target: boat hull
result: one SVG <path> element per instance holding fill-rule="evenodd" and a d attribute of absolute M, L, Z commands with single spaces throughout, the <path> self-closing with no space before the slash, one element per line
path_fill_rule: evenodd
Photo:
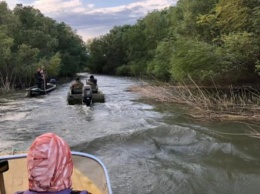
<path fill-rule="evenodd" d="M 81 94 L 71 94 L 71 92 L 69 92 L 67 96 L 67 101 L 69 105 L 84 104 L 83 101 L 83 95 Z M 99 103 L 104 103 L 105 101 L 105 95 L 101 92 L 100 91 L 97 93 L 92 93 L 92 103 L 98 102 Z"/>
<path fill-rule="evenodd" d="M 84 153 L 78 152 L 72 152 L 72 156 L 74 167 L 72 177 L 72 186 L 73 190 L 86 190 L 91 193 L 96 194 L 112 194 L 112 190 L 110 184 L 110 182 L 106 167 L 99 159 L 92 155 Z M 19 154 L 17 155 L 0 156 L 0 160 L 8 160 L 9 164 L 9 170 L 3 173 L 4 179 L 5 189 L 7 194 L 15 193 L 17 191 L 23 191 L 28 189 L 28 182 L 27 169 L 26 154 Z"/>
<path fill-rule="evenodd" d="M 36 86 L 34 86 L 30 88 L 26 89 L 27 93 L 27 95 L 25 96 L 29 97 L 33 97 L 41 95 L 45 95 L 55 90 L 56 89 L 56 85 L 55 84 L 47 83 L 47 85 L 46 90 L 41 89 Z"/>

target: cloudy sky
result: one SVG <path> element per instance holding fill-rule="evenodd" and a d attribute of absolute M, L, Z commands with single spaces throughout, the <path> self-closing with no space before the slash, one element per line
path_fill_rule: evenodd
<path fill-rule="evenodd" d="M 44 15 L 52 18 L 59 22 L 65 22 L 78 32 L 79 35 L 85 40 L 105 34 L 116 25 L 119 26 L 126 24 L 134 24 L 137 20 L 144 16 L 150 11 L 157 9 L 162 9 L 171 5 L 175 5 L 178 0 L 5 0 L 7 3 L 10 9 L 13 9 L 17 3 L 21 3 L 25 6 L 29 5 L 40 10 Z"/>

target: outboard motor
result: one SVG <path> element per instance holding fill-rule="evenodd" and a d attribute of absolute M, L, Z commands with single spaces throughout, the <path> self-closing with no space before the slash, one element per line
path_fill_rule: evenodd
<path fill-rule="evenodd" d="M 92 89 L 90 85 L 87 85 L 83 87 L 83 93 L 82 91 L 83 99 L 83 103 L 87 105 L 85 106 L 90 106 L 92 102 Z"/>
<path fill-rule="evenodd" d="M 53 79 L 50 79 L 49 83 L 54 84 L 56 84 L 56 79 L 52 78 Z"/>

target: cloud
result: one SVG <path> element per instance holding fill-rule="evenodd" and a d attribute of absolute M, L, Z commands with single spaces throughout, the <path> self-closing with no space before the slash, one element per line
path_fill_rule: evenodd
<path fill-rule="evenodd" d="M 38 9 L 47 15 L 53 15 L 53 16 L 66 13 L 67 12 L 74 12 L 78 13 L 86 10 L 88 8 L 84 6 L 81 0 L 71 0 L 67 1 L 61 0 L 37 0 L 31 5 L 34 7 Z"/>
<path fill-rule="evenodd" d="M 30 4 L 30 5 L 38 9 L 47 16 L 51 17 L 59 22 L 64 22 L 71 26 L 72 28 L 77 30 L 78 34 L 82 36 L 84 40 L 97 36 L 102 35 L 106 33 L 115 26 L 118 26 L 128 24 L 133 24 L 139 19 L 144 16 L 149 12 L 155 10 L 159 10 L 176 4 L 178 0 L 144 0 L 134 1 L 131 3 L 124 5 L 120 5 L 112 7 L 98 7 L 92 3 L 86 3 L 82 0 L 36 0 Z M 15 0 L 16 3 L 21 3 L 25 2 L 25 0 Z M 7 0 L 10 2 L 15 2 L 12 0 Z"/>
<path fill-rule="evenodd" d="M 12 9 L 17 5 L 15 4 L 18 4 L 22 2 L 18 0 L 4 0 L 8 5 L 9 8 Z M 0 1 L 1 1 L 2 0 L 0 0 Z"/>

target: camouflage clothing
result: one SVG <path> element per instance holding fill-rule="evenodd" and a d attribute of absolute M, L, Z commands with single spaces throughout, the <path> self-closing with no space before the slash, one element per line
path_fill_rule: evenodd
<path fill-rule="evenodd" d="M 81 81 L 75 81 L 71 86 L 71 88 L 70 86 L 71 90 L 76 89 L 82 89 L 84 85 Z"/>
<path fill-rule="evenodd" d="M 92 81 L 88 80 L 86 83 L 86 84 L 91 86 L 93 93 L 97 93 L 98 89 L 97 84 L 93 83 Z"/>

